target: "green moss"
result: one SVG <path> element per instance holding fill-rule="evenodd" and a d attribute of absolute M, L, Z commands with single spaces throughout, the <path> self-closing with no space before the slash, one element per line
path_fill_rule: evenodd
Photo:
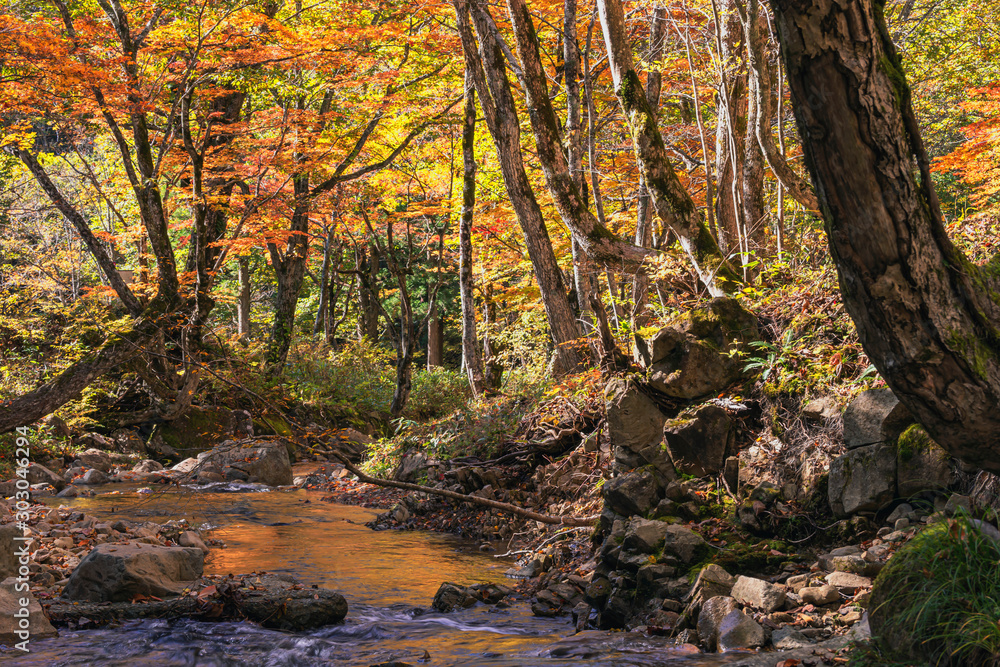
<path fill-rule="evenodd" d="M 909 461 L 917 454 L 932 448 L 935 444 L 920 424 L 913 424 L 900 435 L 897 441 L 896 448 L 898 460 L 905 463 Z"/>

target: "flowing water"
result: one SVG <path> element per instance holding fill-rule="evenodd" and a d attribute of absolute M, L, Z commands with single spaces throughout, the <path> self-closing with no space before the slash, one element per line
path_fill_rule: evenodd
<path fill-rule="evenodd" d="M 470 665 L 499 666 L 586 665 L 650 667 L 720 665 L 734 660 L 736 656 L 690 655 L 672 648 L 666 640 L 632 633 L 586 632 L 574 635 L 567 618 L 547 619 L 534 617 L 523 601 L 504 609 L 482 606 L 442 615 L 428 607 L 440 583 L 502 582 L 510 561 L 479 552 L 475 546 L 446 535 L 412 531 L 372 531 L 362 525 L 376 514 L 372 510 L 320 502 L 318 493 L 303 491 L 258 492 L 260 488 L 221 486 L 144 495 L 130 492 L 67 500 L 65 505 L 98 517 L 161 521 L 184 518 L 192 524 L 215 528 L 213 535 L 226 541 L 227 548 L 213 550 L 205 563 L 206 575 L 261 571 L 290 573 L 305 583 L 340 591 L 348 601 L 349 613 L 344 623 L 302 633 L 275 632 L 246 623 L 213 623 L 185 620 L 128 622 L 121 627 L 61 632 L 58 638 L 31 642 L 31 654 L 0 653 L 0 664 L 49 667 L 77 665 L 128 666 L 274 666 L 325 665 L 364 666 L 393 661 L 429 666 Z"/>

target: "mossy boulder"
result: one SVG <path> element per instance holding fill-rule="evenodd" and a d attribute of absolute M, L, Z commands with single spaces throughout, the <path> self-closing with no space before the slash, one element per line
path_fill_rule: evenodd
<path fill-rule="evenodd" d="M 915 423 L 900 435 L 896 445 L 897 475 L 897 492 L 900 497 L 908 497 L 926 490 L 943 489 L 947 488 L 955 482 L 956 477 L 951 458 L 944 450 L 933 441 L 921 425 Z"/>
<path fill-rule="evenodd" d="M 1000 654 L 1000 598 L 996 595 L 1000 579 L 1000 544 L 996 528 L 961 515 L 955 519 L 933 524 L 896 552 L 875 580 L 869 606 L 870 622 L 873 638 L 888 658 L 911 664 L 963 667 L 996 665 Z"/>
<path fill-rule="evenodd" d="M 177 451 L 181 459 L 195 456 L 199 453 L 209 450 L 217 444 L 230 438 L 233 427 L 232 411 L 226 408 L 206 407 L 193 406 L 177 419 L 157 425 L 153 437 L 158 435 L 164 444 Z"/>
<path fill-rule="evenodd" d="M 716 394 L 742 377 L 744 364 L 735 353 L 746 348 L 750 342 L 761 339 L 756 318 L 731 297 L 720 297 L 684 313 L 658 332 L 649 341 L 637 340 L 637 348 L 647 370 L 649 385 L 668 397 L 683 400 L 693 400 Z"/>

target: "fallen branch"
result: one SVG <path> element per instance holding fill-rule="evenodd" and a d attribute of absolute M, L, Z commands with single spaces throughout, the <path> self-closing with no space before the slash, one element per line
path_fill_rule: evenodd
<path fill-rule="evenodd" d="M 459 493 L 452 491 L 392 480 L 384 480 L 371 477 L 361 471 L 338 451 L 329 452 L 343 464 L 345 468 L 358 477 L 360 481 L 374 485 L 432 494 L 488 507 L 525 518 L 547 524 L 581 527 L 592 527 L 600 515 L 585 517 L 553 516 L 527 510 L 511 504 Z"/>

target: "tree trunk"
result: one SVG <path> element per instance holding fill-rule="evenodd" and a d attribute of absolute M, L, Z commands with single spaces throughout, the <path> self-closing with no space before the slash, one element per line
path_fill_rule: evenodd
<path fill-rule="evenodd" d="M 749 121 L 767 164 L 786 193 L 808 210 L 819 211 L 819 202 L 809 183 L 794 172 L 775 142 L 770 126 L 775 115 L 772 100 L 773 93 L 771 85 L 771 66 L 764 49 L 766 38 L 760 20 L 753 20 L 753 17 L 759 17 L 762 9 L 759 5 L 759 0 L 747 0 L 747 22 L 743 25 L 746 37 L 749 78 L 748 85 L 750 98 L 753 102 L 754 115 Z"/>
<path fill-rule="evenodd" d="M 746 75 L 744 63 L 744 52 L 739 46 L 743 40 L 742 26 L 735 4 L 737 0 L 722 0 L 721 4 L 716 4 L 716 47 L 719 53 L 720 67 L 720 81 L 717 108 L 716 149 L 716 167 L 718 190 L 716 205 L 716 219 L 720 245 L 727 254 L 739 253 L 742 249 L 743 208 L 741 200 L 742 196 L 743 169 L 745 162 L 746 114 Z"/>
<path fill-rule="evenodd" d="M 473 262 L 472 225 L 474 217 L 476 197 L 475 125 L 476 119 L 475 88 L 471 75 L 467 70 L 465 77 L 465 100 L 462 138 L 463 172 L 462 205 L 459 229 L 459 281 L 462 315 L 462 337 L 463 361 L 473 395 L 478 398 L 485 390 L 485 381 L 476 328 L 475 301 L 473 290 Z"/>
<path fill-rule="evenodd" d="M 453 0 L 467 68 L 472 76 L 484 115 L 496 148 L 506 189 L 519 222 L 541 295 L 558 360 L 556 372 L 568 372 L 580 365 L 580 357 L 570 344 L 579 337 L 579 331 L 542 214 L 524 167 L 521 151 L 519 123 L 513 98 L 505 71 L 506 66 L 501 49 L 492 37 L 489 26 L 481 12 L 477 12 L 477 28 L 482 38 L 477 45 L 469 20 L 469 4 L 463 0 Z M 486 70 L 491 73 L 487 81 Z"/>
<path fill-rule="evenodd" d="M 442 319 L 439 316 L 437 304 L 434 304 L 431 310 L 431 315 L 428 321 L 427 338 L 427 369 L 443 366 L 443 351 L 444 335 Z"/>
<path fill-rule="evenodd" d="M 377 285 L 379 265 L 379 254 L 375 245 L 356 248 L 355 253 L 357 275 L 359 279 L 359 286 L 358 295 L 360 312 L 358 322 L 360 338 L 367 340 L 370 344 L 374 344 L 378 341 L 379 297 Z"/>
<path fill-rule="evenodd" d="M 324 239 L 324 253 L 319 284 L 319 299 L 312 332 L 313 337 L 317 336 L 327 319 L 328 312 L 327 303 L 328 296 L 327 289 L 329 281 L 331 268 L 333 239 L 329 227 L 327 227 Z"/>
<path fill-rule="evenodd" d="M 251 287 L 251 277 L 249 257 L 245 256 L 240 256 L 238 260 L 238 271 L 240 290 L 238 304 L 238 334 L 240 338 L 244 340 L 248 338 L 250 334 Z"/>
<path fill-rule="evenodd" d="M 266 358 L 269 374 L 280 374 L 284 367 L 293 337 L 295 312 L 304 277 L 308 255 L 308 225 L 310 206 L 308 174 L 298 174 L 292 179 L 295 202 L 289 229 L 291 233 L 283 253 L 279 252 L 275 243 L 268 243 L 277 284 L 277 290 L 273 317 Z"/>
<path fill-rule="evenodd" d="M 823 215 L 845 305 L 856 325 L 865 351 L 901 402 L 919 419 L 937 443 L 955 457 L 994 473 L 1000 473 L 1000 314 L 996 274 L 970 263 L 948 239 L 898 53 L 890 41 L 879 1 L 872 0 L 772 0 L 778 31 L 806 162 Z"/>
<path fill-rule="evenodd" d="M 627 39 L 621 0 L 597 0 L 615 89 L 628 122 L 638 161 L 651 195 L 656 213 L 676 236 L 691 262 L 697 276 L 713 296 L 720 296 L 740 285 L 740 279 L 724 256 L 697 209 L 690 195 L 681 184 L 669 161 L 664 143 L 657 124 L 655 112 L 649 106 L 634 68 L 630 44 Z"/>

